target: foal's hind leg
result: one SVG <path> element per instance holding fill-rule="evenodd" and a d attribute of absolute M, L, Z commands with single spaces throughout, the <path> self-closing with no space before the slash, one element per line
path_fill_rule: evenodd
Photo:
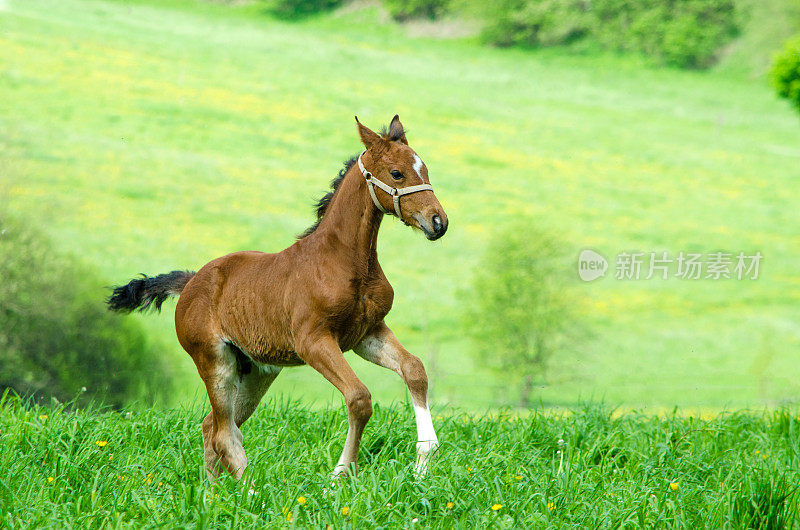
<path fill-rule="evenodd" d="M 430 458 L 437 448 L 439 444 L 433 425 L 427 399 L 428 379 L 423 365 L 420 359 L 408 352 L 400 343 L 389 328 L 382 322 L 357 345 L 354 351 L 363 358 L 378 365 L 397 372 L 404 380 L 411 394 L 415 415 L 417 430 L 417 455 L 414 471 L 419 476 L 424 476 L 428 470 Z"/>
<path fill-rule="evenodd" d="M 235 422 L 235 403 L 240 383 L 236 357 L 223 341 L 216 338 L 207 342 L 193 344 L 189 351 L 205 384 L 212 410 L 210 415 L 203 421 L 203 432 L 206 468 L 210 480 L 218 476 L 223 468 L 239 480 L 248 462 L 242 444 L 242 434 Z"/>
<path fill-rule="evenodd" d="M 239 445 L 243 445 L 243 436 L 239 428 L 253 413 L 267 390 L 277 377 L 281 369 L 278 367 L 257 365 L 243 354 L 228 347 L 237 358 L 237 376 L 233 410 L 235 428 L 233 433 Z M 214 414 L 213 409 L 203 421 L 203 437 L 206 468 L 209 481 L 213 481 L 226 466 L 221 461 L 221 457 L 214 448 L 213 441 L 213 418 Z"/>
<path fill-rule="evenodd" d="M 238 428 L 252 415 L 266 392 L 277 377 L 281 370 L 281 367 L 271 366 L 257 365 L 251 361 L 252 365 L 251 372 L 246 374 L 242 375 L 237 394 L 234 409 L 235 423 Z"/>

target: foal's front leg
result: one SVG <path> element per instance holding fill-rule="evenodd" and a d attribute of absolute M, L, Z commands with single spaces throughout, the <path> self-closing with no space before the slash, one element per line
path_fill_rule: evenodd
<path fill-rule="evenodd" d="M 381 322 L 353 349 L 359 356 L 371 362 L 397 372 L 404 380 L 411 394 L 415 415 L 417 430 L 417 454 L 415 466 L 415 473 L 419 476 L 423 476 L 427 473 L 431 456 L 436 450 L 439 444 L 433 425 L 427 399 L 428 381 L 424 366 L 420 360 L 405 349 L 385 323 Z"/>
<path fill-rule="evenodd" d="M 343 394 L 348 411 L 348 430 L 345 444 L 341 455 L 333 471 L 334 478 L 347 473 L 353 464 L 353 471 L 356 471 L 358 452 L 361 438 L 365 427 L 372 414 L 372 405 L 370 392 L 367 388 L 358 378 L 344 358 L 343 354 L 337 343 L 331 336 L 324 334 L 320 336 L 307 336 L 297 344 L 297 352 L 306 363 L 319 372 Z"/>

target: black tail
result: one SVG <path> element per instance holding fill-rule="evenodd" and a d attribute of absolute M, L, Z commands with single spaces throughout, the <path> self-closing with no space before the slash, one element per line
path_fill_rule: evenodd
<path fill-rule="evenodd" d="M 152 308 L 159 312 L 164 301 L 171 296 L 178 296 L 189 281 L 196 273 L 191 271 L 172 271 L 172 272 L 151 277 L 141 274 L 142 278 L 134 279 L 126 285 L 114 287 L 112 293 L 106 301 L 109 310 L 124 313 L 129 313 L 135 310 L 142 312 Z"/>

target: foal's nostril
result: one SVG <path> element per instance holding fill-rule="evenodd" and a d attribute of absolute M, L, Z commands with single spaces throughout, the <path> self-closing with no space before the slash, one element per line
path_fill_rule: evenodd
<path fill-rule="evenodd" d="M 434 215 L 432 218 L 432 226 L 434 233 L 438 233 L 440 232 L 442 228 L 442 224 L 441 219 L 439 215 Z"/>

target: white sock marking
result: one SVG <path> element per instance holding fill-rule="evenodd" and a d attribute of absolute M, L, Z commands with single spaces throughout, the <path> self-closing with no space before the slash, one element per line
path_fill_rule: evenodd
<path fill-rule="evenodd" d="M 425 475 L 428 470 L 430 457 L 438 446 L 438 439 L 434 429 L 430 412 L 427 406 L 423 407 L 414 405 L 415 416 L 417 427 L 417 455 L 415 467 L 415 473 L 420 477 Z"/>
<path fill-rule="evenodd" d="M 438 444 L 438 440 L 434 429 L 430 412 L 427 406 L 426 407 L 414 406 L 417 429 L 417 442 L 433 442 Z"/>

